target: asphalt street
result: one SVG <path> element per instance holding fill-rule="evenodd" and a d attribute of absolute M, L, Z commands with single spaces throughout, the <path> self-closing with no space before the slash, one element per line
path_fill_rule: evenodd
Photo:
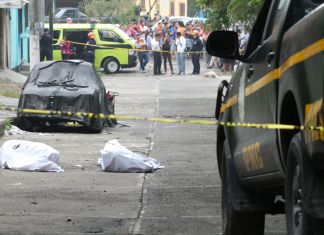
<path fill-rule="evenodd" d="M 114 128 L 106 128 L 99 134 L 86 133 L 80 128 L 64 128 L 57 131 L 49 131 L 17 134 L 1 137 L 0 144 L 9 139 L 21 139 L 45 143 L 60 151 L 59 165 L 65 169 L 65 173 L 54 173 L 22 172 L 7 170 L 0 170 L 0 234 L 177 234 L 221 234 L 221 190 L 215 154 L 215 126 L 119 120 L 122 125 Z M 207 78 L 201 75 L 188 75 L 182 76 L 166 74 L 154 77 L 149 69 L 147 74 L 139 73 L 137 69 L 130 69 L 113 75 L 104 75 L 102 78 L 108 90 L 119 92 L 116 102 L 116 114 L 123 115 L 185 119 L 194 119 L 213 120 L 216 90 L 220 81 L 229 77 Z M 102 171 L 97 162 L 105 143 L 112 139 L 118 139 L 120 143 L 131 150 L 159 160 L 166 167 L 153 173 L 110 173 Z M 281 235 L 286 234 L 284 216 L 269 216 L 266 220 L 266 234 Z"/>

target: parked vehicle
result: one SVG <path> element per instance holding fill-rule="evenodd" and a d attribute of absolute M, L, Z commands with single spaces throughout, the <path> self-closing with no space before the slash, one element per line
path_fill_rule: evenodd
<path fill-rule="evenodd" d="M 206 18 L 202 18 L 194 17 L 195 18 L 191 18 L 190 23 L 195 24 L 202 24 L 203 26 L 204 22 L 205 24 Z"/>
<path fill-rule="evenodd" d="M 40 127 L 46 125 L 56 125 L 70 121 L 77 122 L 95 131 L 101 131 L 105 124 L 113 125 L 117 120 L 105 119 L 98 119 L 95 115 L 102 114 L 114 114 L 114 98 L 111 92 L 106 93 L 105 87 L 101 79 L 96 71 L 90 63 L 81 61 L 48 61 L 46 62 L 41 62 L 35 65 L 22 89 L 22 92 L 19 101 L 17 117 L 17 121 L 20 128 L 26 130 L 31 130 L 36 127 Z M 84 114 L 79 112 L 92 114 L 94 115 Z M 71 111 L 71 115 L 67 114 Z M 79 115 L 74 114 L 79 113 Z"/>
<path fill-rule="evenodd" d="M 161 19 L 155 23 L 152 27 L 153 30 L 157 27 L 160 22 L 162 22 L 162 23 L 166 21 L 167 21 L 171 24 L 175 23 L 176 22 L 182 21 L 184 25 L 185 25 L 193 19 L 189 17 L 179 16 L 172 16 L 167 19 L 169 20 L 163 19 Z"/>
<path fill-rule="evenodd" d="M 54 60 L 62 60 L 60 45 L 60 41 L 64 38 L 62 37 L 66 35 L 68 39 L 75 48 L 75 54 L 74 59 L 84 59 L 84 45 L 88 39 L 88 34 L 91 30 L 95 35 L 96 46 L 95 53 L 95 66 L 98 70 L 102 68 L 107 73 L 116 73 L 122 68 L 129 68 L 136 67 L 137 63 L 137 57 L 136 57 L 134 40 L 131 38 L 124 32 L 116 26 L 109 24 L 54 24 L 54 39 L 55 43 L 53 46 L 53 56 Z"/>
<path fill-rule="evenodd" d="M 67 19 L 69 18 L 71 19 L 73 23 L 84 23 L 88 22 L 89 19 L 88 16 L 81 12 L 80 12 L 78 8 L 57 8 L 54 15 L 54 22 L 61 23 L 66 23 Z M 46 16 L 45 18 L 45 22 L 49 22 L 49 16 Z"/>
<path fill-rule="evenodd" d="M 243 55 L 239 54 L 238 34 L 230 31 L 217 31 L 210 34 L 207 43 L 207 50 L 211 55 L 227 59 L 242 61 L 230 82 L 223 81 L 219 87 L 216 108 L 216 117 L 219 121 L 233 123 L 285 124 L 296 126 L 290 130 L 280 129 L 270 129 L 271 125 L 264 125 L 259 128 L 225 127 L 221 125 L 217 127 L 217 160 L 222 183 L 223 234 L 229 235 L 240 234 L 253 235 L 264 234 L 264 219 L 266 213 L 286 213 L 287 235 L 298 235 L 324 234 L 324 166 L 323 162 L 324 152 L 324 133 L 314 129 L 303 130 L 302 127 L 309 128 L 316 126 L 323 128 L 324 122 L 323 96 L 324 78 L 324 7 L 323 0 L 265 0 L 262 8 L 253 27 L 247 47 Z"/>

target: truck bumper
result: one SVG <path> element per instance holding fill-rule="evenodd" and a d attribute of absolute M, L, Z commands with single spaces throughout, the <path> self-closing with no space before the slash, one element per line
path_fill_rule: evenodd
<path fill-rule="evenodd" d="M 324 145 L 323 141 L 316 141 L 308 146 L 308 148 L 309 156 L 310 156 L 313 167 L 317 170 L 322 171 L 324 172 L 324 166 L 323 162 L 324 158 Z"/>
<path fill-rule="evenodd" d="M 128 64 L 123 64 L 122 63 L 121 68 L 132 68 L 137 66 L 137 56 L 135 55 L 129 55 L 128 58 Z"/>

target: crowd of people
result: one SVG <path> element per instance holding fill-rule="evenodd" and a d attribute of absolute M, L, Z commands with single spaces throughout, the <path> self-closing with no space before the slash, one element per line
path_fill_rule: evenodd
<path fill-rule="evenodd" d="M 170 22 L 167 18 L 162 21 L 160 16 L 156 14 L 154 19 L 151 21 L 147 20 L 147 17 L 141 17 L 136 21 L 132 21 L 128 27 L 124 25 L 117 25 L 131 37 L 135 39 L 138 52 L 141 72 L 146 72 L 145 68 L 150 58 L 153 58 L 153 71 L 154 75 L 158 75 L 162 74 L 161 69 L 163 63 L 164 73 L 168 73 L 168 63 L 169 65 L 171 74 L 174 74 L 174 67 L 172 63 L 172 58 L 176 58 L 176 62 L 178 67 L 178 74 L 180 75 L 185 74 L 185 58 L 191 58 L 193 66 L 193 70 L 190 74 L 200 74 L 200 58 L 205 57 L 205 66 L 210 69 L 215 67 L 226 73 L 233 72 L 236 61 L 234 60 L 222 59 L 210 56 L 206 51 L 205 46 L 210 32 L 205 29 L 203 24 L 198 23 L 194 24 L 190 22 L 185 25 L 182 21 Z M 238 31 L 240 46 L 240 52 L 243 52 L 250 34 Z M 155 28 L 153 26 L 155 22 Z"/>
<path fill-rule="evenodd" d="M 206 31 L 202 23 L 193 23 L 190 21 L 186 25 L 181 21 L 172 22 L 166 18 L 162 20 L 160 14 L 156 14 L 153 20 L 146 16 L 141 17 L 136 21 L 132 21 L 129 26 L 116 24 L 117 26 L 135 40 L 135 44 L 138 54 L 140 72 L 145 73 L 148 62 L 153 59 L 153 75 L 167 74 L 170 67 L 170 74 L 175 74 L 175 69 L 171 58 L 175 58 L 178 69 L 177 74 L 183 76 L 186 72 L 185 64 L 186 59 L 191 59 L 193 66 L 193 70 L 190 74 L 196 75 L 200 74 L 200 59 L 204 57 L 206 68 L 212 68 L 216 67 L 226 73 L 233 72 L 235 60 L 221 59 L 210 56 L 206 51 L 205 46 L 210 32 Z M 89 31 L 87 44 L 84 49 L 85 60 L 92 63 L 94 62 L 94 55 L 95 35 Z M 60 43 L 61 49 L 62 59 L 73 59 L 74 52 L 73 47 L 70 43 L 69 39 L 65 37 Z M 247 33 L 238 31 L 240 46 L 240 52 L 243 52 L 249 37 Z M 41 48 L 51 48 L 51 42 L 47 29 L 41 37 Z M 41 55 L 41 61 L 45 58 L 52 59 L 50 49 L 45 49 Z M 163 66 L 163 74 L 162 71 L 162 64 Z"/>
<path fill-rule="evenodd" d="M 50 31 L 46 28 L 40 38 L 40 61 L 49 60 L 53 60 L 53 54 L 52 49 L 53 39 L 49 32 Z M 67 35 L 64 35 L 62 40 L 59 43 L 61 51 L 61 54 L 62 60 L 76 59 L 76 46 L 72 43 L 71 42 Z M 95 47 L 96 43 L 95 39 L 95 35 L 94 33 L 90 31 L 87 36 L 88 36 L 88 39 L 83 48 L 83 50 L 84 60 L 88 62 L 93 63 L 95 62 Z"/>
<path fill-rule="evenodd" d="M 145 17 L 141 17 L 137 22 L 133 21 L 128 28 L 123 25 L 119 27 L 126 32 L 131 37 L 135 39 L 135 45 L 138 50 L 138 54 L 140 65 L 140 72 L 146 72 L 145 68 L 151 57 L 153 60 L 153 71 L 154 75 L 158 75 L 163 74 L 161 68 L 163 63 L 164 74 L 168 72 L 168 66 L 170 69 L 170 73 L 173 74 L 175 73 L 174 67 L 172 63 L 172 58 L 176 58 L 178 69 L 178 74 L 180 75 L 185 74 L 185 58 L 191 58 L 193 65 L 193 70 L 191 74 L 200 74 L 200 59 L 202 56 L 204 45 L 204 35 L 208 33 L 204 31 L 203 25 L 199 24 L 192 24 L 191 22 L 186 25 L 184 25 L 182 21 L 175 22 L 171 22 L 166 19 L 163 21 L 158 21 L 159 18 L 156 19 L 158 22 L 155 27 L 152 27 L 152 22 L 148 22 Z"/>

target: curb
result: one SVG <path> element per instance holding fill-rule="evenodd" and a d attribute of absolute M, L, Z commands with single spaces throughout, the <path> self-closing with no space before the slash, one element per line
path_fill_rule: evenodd
<path fill-rule="evenodd" d="M 7 122 L 15 119 L 15 117 L 7 117 L 9 118 L 4 118 L 1 120 L 0 121 L 0 138 L 4 136 L 5 130 L 5 125 Z"/>
<path fill-rule="evenodd" d="M 7 120 L 3 120 L 1 121 L 0 122 L 0 138 L 4 136 L 5 126 L 5 124 Z"/>

